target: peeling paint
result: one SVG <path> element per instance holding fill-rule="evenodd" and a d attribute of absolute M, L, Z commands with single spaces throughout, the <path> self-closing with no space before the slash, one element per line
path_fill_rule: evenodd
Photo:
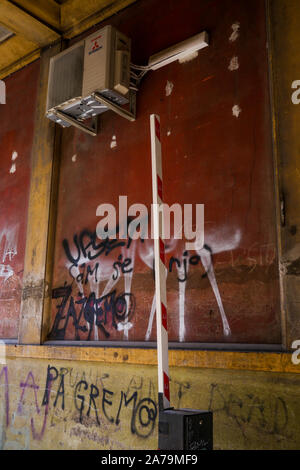
<path fill-rule="evenodd" d="M 114 134 L 112 137 L 112 142 L 111 140 L 110 147 L 111 149 L 116 147 L 117 146 L 116 137 Z"/>
<path fill-rule="evenodd" d="M 231 59 L 228 69 L 231 71 L 234 71 L 239 69 L 239 65 L 238 56 L 237 58 L 236 56 Z"/>
<path fill-rule="evenodd" d="M 239 36 L 240 24 L 238 21 L 231 26 L 232 30 L 232 34 L 230 35 L 229 40 L 231 42 L 233 42 L 237 40 Z"/>
<path fill-rule="evenodd" d="M 77 158 L 77 154 L 74 154 L 72 157 L 72 162 L 76 162 Z"/>
<path fill-rule="evenodd" d="M 166 96 L 170 96 L 173 90 L 174 86 L 175 85 L 171 82 L 169 81 L 168 80 L 165 88 L 166 94 Z"/>
<path fill-rule="evenodd" d="M 242 111 L 239 105 L 234 105 L 232 109 L 232 112 L 233 116 L 237 117 L 237 119 Z"/>
<path fill-rule="evenodd" d="M 18 153 L 15 151 L 13 151 L 11 159 L 13 160 L 11 161 L 15 161 L 18 157 Z"/>
<path fill-rule="evenodd" d="M 11 167 L 9 172 L 12 174 L 16 172 L 16 165 L 14 162 Z"/>

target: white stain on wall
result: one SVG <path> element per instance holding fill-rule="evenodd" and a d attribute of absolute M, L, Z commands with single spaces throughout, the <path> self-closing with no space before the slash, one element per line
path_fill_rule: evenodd
<path fill-rule="evenodd" d="M 110 144 L 110 148 L 112 149 L 116 147 L 117 146 L 116 137 L 114 134 L 112 137 L 112 140 Z"/>
<path fill-rule="evenodd" d="M 239 69 L 239 65 L 238 56 L 237 58 L 236 56 L 231 59 L 228 69 L 231 71 L 234 71 Z"/>
<path fill-rule="evenodd" d="M 174 84 L 172 82 L 168 81 L 167 82 L 165 89 L 166 96 L 170 96 L 173 90 L 174 86 Z"/>
<path fill-rule="evenodd" d="M 240 28 L 240 24 L 238 21 L 231 26 L 232 30 L 232 32 L 229 38 L 229 41 L 232 42 L 236 41 L 238 39 L 239 35 Z"/>
<path fill-rule="evenodd" d="M 16 165 L 14 162 L 11 166 L 10 171 L 9 170 L 10 174 L 12 174 L 16 172 Z"/>
<path fill-rule="evenodd" d="M 239 105 L 234 105 L 232 109 L 232 110 L 233 117 L 234 115 L 237 119 L 242 111 Z"/>
<path fill-rule="evenodd" d="M 12 153 L 11 161 L 15 163 L 12 163 L 9 173 L 10 171 L 10 174 L 12 174 L 16 172 L 16 164 L 15 162 L 18 157 L 18 155 L 17 151 L 14 150 Z"/>

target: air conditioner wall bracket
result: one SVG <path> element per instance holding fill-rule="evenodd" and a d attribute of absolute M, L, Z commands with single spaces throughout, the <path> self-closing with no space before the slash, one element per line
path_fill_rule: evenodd
<path fill-rule="evenodd" d="M 92 93 L 91 97 L 98 102 L 106 106 L 110 110 L 132 122 L 136 120 L 136 91 L 130 89 L 129 96 L 129 110 L 126 109 L 111 101 L 97 92 Z M 92 118 L 93 123 L 92 127 L 88 126 L 81 121 L 61 110 L 56 109 L 51 112 L 59 118 L 68 123 L 93 136 L 97 136 L 99 129 L 99 122 L 98 115 Z"/>
<path fill-rule="evenodd" d="M 59 110 L 54 110 L 53 113 L 58 117 L 72 125 L 89 134 L 93 136 L 96 136 L 98 132 L 98 128 L 99 128 L 97 116 L 93 118 L 92 117 L 93 123 L 93 127 L 90 127 L 84 124 L 80 121 L 71 116 L 64 112 Z"/>
<path fill-rule="evenodd" d="M 102 104 L 105 104 L 108 108 L 116 113 L 132 122 L 136 120 L 136 92 L 132 90 L 130 90 L 129 95 L 129 105 L 130 109 L 129 111 L 115 103 L 111 102 L 110 100 L 102 96 L 100 93 L 96 92 L 91 95 L 95 100 Z"/>

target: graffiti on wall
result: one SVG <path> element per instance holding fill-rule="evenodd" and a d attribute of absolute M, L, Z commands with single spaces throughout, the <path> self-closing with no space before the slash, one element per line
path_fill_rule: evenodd
<path fill-rule="evenodd" d="M 215 416 L 223 415 L 223 417 L 233 423 L 246 442 L 251 432 L 256 431 L 262 436 L 275 436 L 278 441 L 292 439 L 292 433 L 289 429 L 289 424 L 290 417 L 286 400 L 283 396 L 275 394 L 269 394 L 268 398 L 262 397 L 257 393 L 249 391 L 248 393 L 232 391 L 228 386 L 216 383 L 212 383 L 209 392 L 209 404 L 208 409 L 214 412 Z"/>
<path fill-rule="evenodd" d="M 15 227 L 5 228 L 0 231 L 0 278 L 4 279 L 4 283 L 5 282 L 14 275 L 14 271 L 11 265 L 12 260 L 17 254 L 18 229 L 18 226 L 13 226 Z"/>
<path fill-rule="evenodd" d="M 123 331 L 124 339 L 128 339 L 130 330 L 133 326 L 135 312 L 138 307 L 132 286 L 136 260 L 140 262 L 150 271 L 154 271 L 154 252 L 153 241 L 148 239 L 126 240 L 116 238 L 98 239 L 96 233 L 88 230 L 83 230 L 79 234 L 75 233 L 72 241 L 64 239 L 62 243 L 64 256 L 66 260 L 67 278 L 64 285 L 52 290 L 52 299 L 57 300 L 55 316 L 48 339 L 64 340 L 68 325 L 72 325 L 75 340 L 88 340 L 109 339 L 112 330 Z M 221 319 L 224 336 L 230 336 L 231 332 L 229 323 L 224 308 L 213 265 L 213 255 L 221 252 L 233 250 L 239 245 L 241 234 L 239 230 L 230 231 L 223 228 L 222 232 L 227 241 L 221 241 L 216 232 L 207 233 L 204 247 L 197 252 L 184 251 L 178 257 L 178 240 L 174 239 L 166 241 L 166 253 L 169 257 L 169 261 L 166 271 L 166 277 L 169 273 L 176 272 L 178 287 L 178 337 L 181 342 L 185 340 L 185 304 L 186 290 L 191 270 L 198 265 L 202 266 L 208 279 L 216 301 Z M 155 312 L 155 291 L 152 298 L 147 325 L 144 334 L 145 341 L 149 341 L 152 332 Z M 124 281 L 124 286 L 121 291 L 119 282 L 122 277 Z M 203 275 L 199 274 L 199 282 Z"/>
<path fill-rule="evenodd" d="M 18 431 L 20 435 L 26 427 L 24 446 L 28 448 L 30 441 L 41 441 L 45 436 L 46 430 L 62 423 L 67 423 L 70 436 L 82 436 L 109 445 L 109 437 L 105 434 L 112 434 L 122 430 L 142 440 L 152 436 L 157 419 L 158 411 L 156 400 L 157 393 L 156 386 L 151 379 L 135 376 L 129 378 L 125 387 L 116 390 L 109 385 L 108 380 L 110 376 L 106 373 L 89 374 L 85 372 L 74 371 L 74 367 L 66 368 L 48 365 L 44 373 L 44 378 L 40 381 L 40 374 L 31 370 L 20 379 L 16 393 L 16 383 L 11 383 L 9 367 L 5 365 L 0 371 L 0 388 L 2 408 L 4 428 L 13 434 Z M 15 444 L 2 442 L 2 446 L 9 447 Z"/>
<path fill-rule="evenodd" d="M 107 368 L 63 366 L 47 364 L 41 368 L 23 368 L 21 374 L 15 374 L 14 365 L 1 365 L 0 375 L 0 449 L 27 449 L 40 446 L 45 447 L 45 443 L 50 443 L 51 448 L 85 446 L 99 446 L 103 448 L 128 449 L 132 446 L 151 448 L 156 448 L 156 437 L 158 418 L 157 393 L 157 385 L 151 374 L 147 376 L 136 374 L 122 377 L 114 375 Z M 234 386 L 218 380 L 211 382 L 203 383 L 202 391 L 199 395 L 199 382 L 181 378 L 179 371 L 172 379 L 172 401 L 177 408 L 192 402 L 194 406 L 214 411 L 215 444 L 230 445 L 224 437 L 224 427 L 234 441 L 246 447 L 252 442 L 255 446 L 264 435 L 269 445 L 296 445 L 299 437 L 295 431 L 297 412 L 293 407 L 297 405 L 297 398 L 293 404 L 288 397 L 275 387 L 272 392 L 264 388 L 259 391 L 255 386 L 245 387 L 238 383 Z"/>
<path fill-rule="evenodd" d="M 21 298 L 21 277 L 22 270 L 20 264 L 20 257 L 18 251 L 18 247 L 19 225 L 8 225 L 5 227 L 0 228 L 0 320 L 0 337 L 7 337 L 12 338 L 18 335 L 18 326 L 19 310 Z"/>
<path fill-rule="evenodd" d="M 65 339 L 67 330 L 73 330 L 73 340 L 98 340 L 109 339 L 113 331 L 123 332 L 124 339 L 128 341 L 130 329 L 134 326 L 135 316 L 139 308 L 136 296 L 132 289 L 132 284 L 137 264 L 141 265 L 154 277 L 154 250 L 153 241 L 149 239 L 129 239 L 108 238 L 104 240 L 98 239 L 96 233 L 88 230 L 84 230 L 79 233 L 75 233 L 72 240 L 64 239 L 62 243 L 66 272 L 64 285 L 54 288 L 52 292 L 52 297 L 55 304 L 55 313 L 48 339 L 57 340 Z M 175 239 L 166 240 L 165 248 L 167 257 L 166 276 L 174 272 L 176 276 L 177 288 L 178 341 L 182 342 L 186 340 L 186 298 L 190 274 L 199 273 L 199 289 L 202 277 L 206 277 L 215 299 L 222 325 L 223 336 L 230 338 L 231 330 L 218 284 L 214 264 L 214 255 L 228 253 L 231 258 L 229 262 L 235 270 L 234 251 L 239 247 L 241 239 L 241 230 L 224 227 L 217 231 L 210 230 L 205 231 L 205 243 L 202 249 L 197 251 L 180 251 L 179 241 Z M 250 274 L 258 266 L 269 266 L 274 262 L 275 250 L 273 246 L 271 248 L 265 247 L 257 254 L 252 254 L 250 248 L 247 255 L 248 271 Z M 152 333 L 155 314 L 155 293 L 153 284 L 152 300 L 149 304 L 149 312 L 144 332 L 144 340 L 149 341 Z M 266 253 L 270 254 L 269 259 L 261 259 Z"/>

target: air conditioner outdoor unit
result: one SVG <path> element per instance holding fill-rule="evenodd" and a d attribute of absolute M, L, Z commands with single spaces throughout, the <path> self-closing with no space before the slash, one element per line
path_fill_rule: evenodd
<path fill-rule="evenodd" d="M 83 123 L 86 119 L 95 117 L 109 109 L 129 120 L 134 121 L 136 117 L 136 94 L 139 84 L 146 73 L 151 70 L 156 70 L 177 60 L 194 58 L 197 51 L 209 45 L 209 34 L 205 31 L 151 56 L 147 65 L 136 65 L 131 63 L 131 40 L 109 24 L 78 43 L 50 59 L 46 116 L 50 119 L 64 127 L 75 126 L 92 135 L 97 135 L 97 122 L 94 118 L 92 127 Z M 129 110 L 123 106 L 129 103 Z"/>
<path fill-rule="evenodd" d="M 110 109 L 127 113 L 121 107 L 130 101 L 130 66 L 131 40 L 113 27 L 108 25 L 52 58 L 50 61 L 46 115 L 50 119 L 65 127 L 78 124 L 89 118 L 94 117 Z M 130 112 L 126 117 L 134 119 Z"/>

